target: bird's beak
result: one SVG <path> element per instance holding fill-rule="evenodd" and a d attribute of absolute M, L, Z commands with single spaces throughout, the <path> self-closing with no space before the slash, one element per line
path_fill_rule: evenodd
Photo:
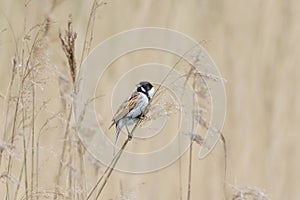
<path fill-rule="evenodd" d="M 140 87 L 141 86 L 139 82 L 137 85 L 136 83 L 136 87 Z"/>

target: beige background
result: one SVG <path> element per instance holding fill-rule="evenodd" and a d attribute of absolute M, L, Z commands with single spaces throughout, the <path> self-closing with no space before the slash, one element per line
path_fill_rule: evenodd
<path fill-rule="evenodd" d="M 270 199 L 300 199 L 299 167 L 300 163 L 299 131 L 300 97 L 298 93 L 300 84 L 299 77 L 300 73 L 299 66 L 300 47 L 299 43 L 300 27 L 297 23 L 300 19 L 299 3 L 295 0 L 283 1 L 247 1 L 231 0 L 227 1 L 195 0 L 186 1 L 180 0 L 129 0 L 114 0 L 98 9 L 95 23 L 92 47 L 112 35 L 128 29 L 147 26 L 155 26 L 169 28 L 182 32 L 197 40 L 202 42 L 226 80 L 226 91 L 228 100 L 227 115 L 223 132 L 227 140 L 228 152 L 228 177 L 227 184 L 236 187 L 252 187 L 264 191 Z M 47 111 L 59 111 L 61 107 L 59 97 L 59 85 L 57 80 L 61 73 L 67 76 L 66 61 L 58 37 L 59 30 L 64 30 L 68 19 L 68 15 L 72 13 L 74 29 L 77 33 L 76 50 L 77 60 L 80 60 L 82 46 L 92 1 L 41 1 L 31 0 L 25 8 L 23 1 L 0 0 L 0 95 L 0 112 L 5 111 L 7 106 L 5 99 L 12 71 L 11 61 L 16 51 L 13 34 L 17 41 L 19 53 L 22 48 L 27 48 L 24 41 L 24 26 L 27 33 L 36 24 L 42 22 L 45 17 L 50 19 L 51 25 L 45 39 L 47 44 L 44 50 L 48 56 L 51 68 L 57 70 L 50 74 L 44 84 L 44 90 L 38 90 L 40 99 L 52 98 Z M 174 165 L 153 173 L 142 175 L 126 174 L 115 172 L 109 180 L 103 194 L 102 199 L 118 199 L 121 191 L 133 199 L 180 199 L 180 194 L 178 170 L 179 163 L 177 161 Z M 222 187 L 223 169 L 222 147 L 219 143 L 209 157 L 203 160 L 197 160 L 198 147 L 194 148 L 194 156 L 192 182 L 192 199 L 223 199 Z M 57 127 L 42 136 L 41 144 L 44 148 L 41 152 L 39 175 L 40 189 L 51 190 L 55 187 L 54 177 L 57 172 L 60 151 L 56 147 L 61 147 L 63 126 L 61 122 L 57 122 Z M 101 165 L 97 175 L 89 159 L 86 160 L 87 189 L 96 182 L 96 176 L 100 176 L 104 168 Z M 18 178 L 20 171 L 19 166 L 23 159 L 22 142 L 18 141 L 15 148 L 16 156 L 11 176 Z M 181 159 L 183 200 L 186 196 L 188 154 Z M 5 188 L 6 178 L 2 176 L 0 184 L 0 198 L 5 197 Z M 24 195 L 24 182 L 22 178 L 18 200 Z M 46 112 L 38 120 L 41 124 L 50 114 Z M 1 161 L 0 174 L 5 173 L 5 162 Z M 8 117 L 10 122 L 12 118 L 1 113 L 1 124 Z M 5 128 L 1 125 L 1 141 Z M 232 195 L 232 189 L 228 186 L 228 193 Z"/>

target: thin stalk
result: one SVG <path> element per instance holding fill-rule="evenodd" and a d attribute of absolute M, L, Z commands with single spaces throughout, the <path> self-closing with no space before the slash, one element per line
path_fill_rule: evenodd
<path fill-rule="evenodd" d="M 46 121 L 42 126 L 39 131 L 37 135 L 36 148 L 36 165 L 35 170 L 36 168 L 36 174 L 35 179 L 36 177 L 35 186 L 38 190 L 39 186 L 39 158 L 40 142 L 40 138 L 42 134 L 42 132 L 53 119 L 56 119 L 57 115 L 61 114 L 60 113 L 56 113 L 46 120 Z M 37 199 L 39 199 L 39 195 L 37 195 Z"/>
<path fill-rule="evenodd" d="M 67 140 L 69 134 L 69 130 L 70 122 L 72 114 L 73 108 L 72 103 L 71 105 L 70 110 L 68 114 L 67 122 L 64 134 L 63 145 L 63 149 L 59 163 L 59 168 L 58 173 L 56 177 L 56 189 L 57 191 L 59 184 L 60 186 L 60 179 L 62 172 L 62 168 L 66 152 Z M 54 199 L 57 199 L 57 196 L 54 196 Z M 57 195 L 57 192 L 56 193 Z"/>
<path fill-rule="evenodd" d="M 14 200 L 17 200 L 17 198 L 18 194 L 17 196 L 21 183 L 20 185 L 23 174 L 24 168 L 24 163 L 22 163 L 21 171 L 19 177 L 17 186 L 15 194 Z"/>
<path fill-rule="evenodd" d="M 192 169 L 192 157 L 193 143 L 191 139 L 191 142 L 189 150 L 189 163 L 188 178 L 188 185 L 187 196 L 187 200 L 190 200 L 191 194 L 191 185 Z"/>
<path fill-rule="evenodd" d="M 38 193 L 39 191 L 38 192 L 39 188 L 38 190 L 39 186 L 39 174 L 38 172 L 39 168 L 38 170 L 39 166 L 39 144 L 38 140 L 39 136 L 37 139 L 36 148 L 36 160 L 35 158 L 36 164 L 35 163 L 36 169 L 35 167 L 36 171 L 35 174 L 36 172 L 35 180 L 36 178 L 35 183 L 35 187 Z M 36 199 L 39 200 L 39 195 L 37 195 Z"/>
<path fill-rule="evenodd" d="M 28 200 L 28 181 L 27 166 L 27 153 L 26 144 L 26 140 L 25 133 L 23 133 L 23 149 L 24 163 L 25 179 L 24 178 L 25 188 L 25 194 L 26 200 Z"/>
<path fill-rule="evenodd" d="M 104 182 L 103 184 L 102 184 L 96 197 L 96 200 L 98 199 L 106 184 L 108 179 L 112 173 L 115 167 L 115 166 L 120 158 L 123 152 L 126 147 L 128 142 L 130 141 L 128 137 L 127 139 L 124 143 L 122 147 L 117 155 L 117 157 L 113 163 L 113 164 L 110 168 L 109 166 L 108 175 L 105 177 Z"/>
<path fill-rule="evenodd" d="M 74 135 L 74 143 L 73 158 L 73 166 L 77 166 L 77 161 L 76 157 L 77 158 L 78 147 L 77 143 L 78 145 L 77 141 L 75 141 L 76 140 L 78 139 L 75 139 L 75 135 Z M 77 177 L 77 170 L 73 172 L 73 199 L 75 199 L 76 193 Z"/>
<path fill-rule="evenodd" d="M 223 187 L 224 193 L 224 197 L 226 200 L 226 189 L 227 173 L 227 152 L 226 141 L 224 136 L 221 132 L 220 136 L 221 134 L 221 140 L 223 144 L 224 156 L 224 180 Z"/>
<path fill-rule="evenodd" d="M 8 118 L 10 109 L 8 108 L 12 107 L 10 105 L 11 97 L 12 87 L 15 79 L 16 71 L 16 67 L 17 63 L 16 59 L 13 59 L 13 61 L 12 74 L 11 79 L 9 84 L 8 93 L 6 96 L 7 100 L 6 112 L 5 114 L 6 118 L 5 116 L 4 128 L 3 141 L 6 141 L 7 139 L 7 132 L 8 134 L 7 128 Z M 2 151 L 4 150 L 0 150 L 0 165 L 1 167 L 2 157 Z"/>
<path fill-rule="evenodd" d="M 82 145 L 79 140 L 79 146 L 78 151 L 79 151 L 78 153 L 80 158 L 79 161 L 80 169 L 81 183 L 81 187 L 83 191 L 81 195 L 81 199 L 85 199 L 84 198 L 86 195 L 87 188 L 86 183 L 86 175 L 85 171 L 84 154 L 84 149 Z"/>
<path fill-rule="evenodd" d="M 34 175 L 34 167 L 35 149 L 35 86 L 36 85 L 32 84 L 32 123 L 31 127 L 32 125 L 31 144 L 31 177 L 31 196 L 33 195 Z M 34 73 L 32 73 L 32 74 L 32 80 L 34 83 L 35 79 Z"/>
<path fill-rule="evenodd" d="M 18 43 L 17 40 L 16 35 L 10 22 L 10 18 L 8 18 L 3 10 L 1 8 L 1 12 L 5 19 L 7 23 L 12 34 L 11 33 L 15 47 L 15 54 L 17 58 L 18 62 L 20 58 L 19 55 Z"/>
<path fill-rule="evenodd" d="M 16 125 L 18 113 L 19 108 L 19 104 L 21 92 L 21 89 L 19 89 L 19 94 L 17 98 L 14 114 L 13 124 L 11 136 L 10 142 L 13 146 L 14 142 L 15 135 L 16 129 Z M 12 157 L 10 153 L 8 160 L 7 169 L 7 173 L 10 174 L 11 167 L 12 163 Z M 6 187 L 7 199 L 9 195 L 9 186 L 7 181 L 6 183 Z"/>
<path fill-rule="evenodd" d="M 69 134 L 69 140 L 68 138 L 69 144 L 69 163 L 68 161 L 69 169 L 68 183 L 69 191 L 69 197 L 72 197 L 72 190 L 73 174 L 73 168 L 72 163 L 73 165 L 72 161 L 73 163 L 72 147 L 72 136 L 73 135 Z"/>
<path fill-rule="evenodd" d="M 87 199 L 88 200 L 92 194 L 103 178 L 105 178 L 103 184 L 101 185 L 98 193 L 96 199 L 98 199 L 106 184 L 108 179 L 112 173 L 113 169 L 114 171 L 115 166 L 119 160 L 129 141 L 131 141 L 131 138 L 127 138 L 125 142 L 123 144 L 121 148 L 116 155 L 115 155 L 110 164 L 106 169 L 103 174 L 97 182 L 88 196 Z M 133 135 L 133 133 L 137 127 L 141 120 L 140 118 L 133 128 L 130 134 L 131 135 Z M 106 174 L 106 173 L 108 173 L 107 177 Z"/>
<path fill-rule="evenodd" d="M 101 188 L 98 193 L 97 196 L 99 196 L 103 189 L 114 167 L 118 161 L 122 153 L 126 146 L 129 141 L 128 137 L 127 139 L 122 146 L 122 147 L 114 157 L 109 165 L 106 169 L 101 177 L 100 177 L 95 185 L 90 192 L 86 199 L 87 200 L 91 197 L 95 190 L 103 179 L 105 177 L 106 181 L 101 186 Z M 104 176 L 108 173 L 109 175 L 109 176 Z"/>
<path fill-rule="evenodd" d="M 96 12 L 97 6 L 98 8 L 97 1 L 98 0 L 94 0 L 90 13 L 86 29 L 85 34 L 84 42 L 81 57 L 79 67 L 79 71 L 81 70 L 81 66 L 83 61 L 86 54 L 89 53 L 89 48 L 86 47 L 86 46 L 89 41 L 89 45 L 91 43 L 93 38 L 92 39 L 93 28 L 94 23 L 92 23 L 94 19 L 94 16 Z M 90 37 L 91 37 L 88 42 L 88 36 L 89 32 L 91 34 Z M 92 28 L 90 28 L 91 26 Z"/>
<path fill-rule="evenodd" d="M 178 179 L 179 183 L 179 187 L 180 199 L 181 200 L 183 199 L 182 190 L 183 190 L 182 187 L 182 159 L 180 156 L 179 161 L 179 168 L 178 166 L 179 174 L 179 181 Z M 181 150 L 181 148 L 180 141 L 178 141 L 179 149 L 179 154 Z"/>
<path fill-rule="evenodd" d="M 11 135 L 10 142 L 12 146 L 14 144 L 15 134 L 17 127 L 17 125 L 16 125 L 19 109 L 20 97 L 22 92 L 23 86 L 23 80 L 22 82 L 21 80 L 20 85 L 18 92 L 16 104 L 13 117 L 13 123 Z M 13 156 L 9 155 L 7 166 L 7 173 L 10 174 L 11 167 L 12 163 L 12 157 Z M 9 199 L 9 186 L 7 181 L 6 184 L 6 199 Z M 23 62 L 24 50 L 22 52 L 22 65 L 23 67 Z"/>
<path fill-rule="evenodd" d="M 26 131 L 25 122 L 27 117 L 27 113 L 25 105 L 23 93 L 21 95 L 22 106 L 23 104 L 22 113 L 22 127 L 23 145 L 24 167 L 24 171 L 25 179 L 24 177 L 25 191 L 25 196 L 26 200 L 28 200 L 28 173 L 27 156 L 27 152 L 26 135 Z"/>

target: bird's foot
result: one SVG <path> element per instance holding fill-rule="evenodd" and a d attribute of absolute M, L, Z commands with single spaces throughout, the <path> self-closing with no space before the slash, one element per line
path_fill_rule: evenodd
<path fill-rule="evenodd" d="M 132 134 L 128 134 L 128 140 L 131 141 L 133 137 Z"/>
<path fill-rule="evenodd" d="M 139 117 L 140 120 L 142 121 L 146 119 L 147 118 L 145 114 L 143 112 Z"/>

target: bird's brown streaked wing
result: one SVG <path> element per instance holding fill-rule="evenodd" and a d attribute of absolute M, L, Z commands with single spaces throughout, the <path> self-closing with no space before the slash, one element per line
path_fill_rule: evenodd
<path fill-rule="evenodd" d="M 138 92 L 134 92 L 130 98 L 130 99 L 127 100 L 123 102 L 115 114 L 113 118 L 113 120 L 115 123 L 125 116 L 126 115 L 134 108 L 136 104 L 138 99 L 138 94 L 139 96 Z"/>

